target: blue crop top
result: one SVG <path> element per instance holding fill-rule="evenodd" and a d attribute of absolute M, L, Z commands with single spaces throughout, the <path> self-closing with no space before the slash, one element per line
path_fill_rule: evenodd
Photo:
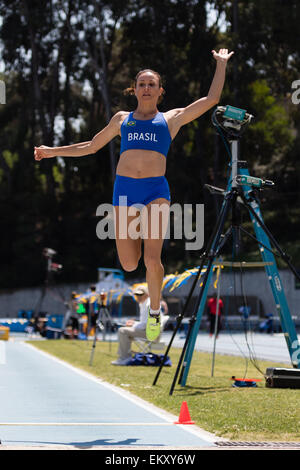
<path fill-rule="evenodd" d="M 121 126 L 121 144 L 120 153 L 132 149 L 140 149 L 154 151 L 161 153 L 166 157 L 172 140 L 170 134 L 167 123 L 162 113 L 158 112 L 153 119 L 147 120 L 138 120 L 133 117 L 133 111 L 124 120 Z"/>

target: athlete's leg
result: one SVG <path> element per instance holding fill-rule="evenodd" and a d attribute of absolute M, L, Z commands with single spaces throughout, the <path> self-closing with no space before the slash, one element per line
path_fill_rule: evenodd
<path fill-rule="evenodd" d="M 152 310 L 159 310 L 160 306 L 161 292 L 164 273 L 164 268 L 161 261 L 161 253 L 164 240 L 168 225 L 170 202 L 164 198 L 159 198 L 149 203 L 145 208 L 145 213 L 142 213 L 142 223 L 144 242 L 144 261 L 146 269 L 146 277 L 150 299 L 150 306 Z"/>
<path fill-rule="evenodd" d="M 120 262 L 122 266 L 125 271 L 133 271 L 137 268 L 141 255 L 141 238 L 135 236 L 137 235 L 129 232 L 130 224 L 135 222 L 137 215 L 129 215 L 130 207 L 124 207 L 114 206 L 115 224 L 115 229 L 116 245 L 119 258 Z M 135 226 L 137 224 L 132 224 Z"/>

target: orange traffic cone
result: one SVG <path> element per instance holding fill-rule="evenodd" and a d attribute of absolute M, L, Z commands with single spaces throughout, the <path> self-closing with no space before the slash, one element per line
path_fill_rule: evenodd
<path fill-rule="evenodd" d="M 195 422 L 191 420 L 190 414 L 188 409 L 187 402 L 183 401 L 181 407 L 180 411 L 179 420 L 174 423 L 175 424 L 194 424 Z"/>

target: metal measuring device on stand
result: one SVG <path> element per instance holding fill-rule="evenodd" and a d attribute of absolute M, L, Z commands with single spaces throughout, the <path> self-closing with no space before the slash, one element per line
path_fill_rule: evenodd
<path fill-rule="evenodd" d="M 168 355 L 170 348 L 183 319 L 195 288 L 201 277 L 201 288 L 195 304 L 193 313 L 189 321 L 189 327 L 170 391 L 171 396 L 177 381 L 181 386 L 185 386 L 199 329 L 216 260 L 231 235 L 235 252 L 239 250 L 239 236 L 242 231 L 257 241 L 267 275 L 271 288 L 291 359 L 293 368 L 300 368 L 300 362 L 295 351 L 300 348 L 295 327 L 287 303 L 275 260 L 275 255 L 282 258 L 297 278 L 300 279 L 298 272 L 291 263 L 288 255 L 282 250 L 272 234 L 264 224 L 257 196 L 257 190 L 275 185 L 272 181 L 251 176 L 246 161 L 239 160 L 239 140 L 254 117 L 245 110 L 228 105 L 216 107 L 212 115 L 212 122 L 222 139 L 230 158 L 231 173 L 225 190 L 208 185 L 204 185 L 211 193 L 223 195 L 223 203 L 217 221 L 205 250 L 201 256 L 201 262 L 196 276 L 181 313 L 177 316 L 177 323 L 164 357 Z M 239 222 L 237 214 L 237 204 L 241 204 L 249 213 L 255 233 L 255 237 L 248 233 Z M 223 234 L 224 225 L 231 210 L 232 222 L 228 230 Z M 162 369 L 164 361 L 163 359 L 153 383 L 155 385 Z"/>

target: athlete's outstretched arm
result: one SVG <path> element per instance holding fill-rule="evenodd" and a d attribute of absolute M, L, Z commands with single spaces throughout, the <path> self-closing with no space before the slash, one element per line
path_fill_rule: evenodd
<path fill-rule="evenodd" d="M 114 115 L 107 126 L 94 136 L 91 141 L 83 142 L 66 146 L 56 147 L 48 147 L 43 145 L 39 147 L 34 147 L 34 158 L 38 161 L 44 158 L 48 158 L 60 156 L 61 157 L 78 157 L 93 154 L 106 145 L 111 140 L 119 134 L 120 124 L 124 112 L 120 111 Z"/>
<path fill-rule="evenodd" d="M 171 111 L 170 122 L 171 126 L 174 127 L 174 134 L 176 134 L 180 128 L 182 126 L 196 119 L 218 103 L 220 99 L 224 84 L 227 64 L 228 61 L 234 52 L 228 53 L 228 49 L 220 49 L 218 53 L 213 50 L 212 53 L 216 61 L 216 69 L 209 91 L 206 97 L 203 97 L 184 108 L 179 108 Z"/>

